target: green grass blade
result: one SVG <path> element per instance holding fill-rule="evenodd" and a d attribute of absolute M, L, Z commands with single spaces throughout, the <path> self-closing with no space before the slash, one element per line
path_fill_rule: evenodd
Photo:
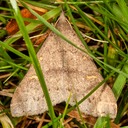
<path fill-rule="evenodd" d="M 64 128 L 63 124 L 64 122 L 64 117 L 68 114 L 66 112 L 68 108 L 70 100 L 72 94 L 70 94 L 66 103 L 66 105 L 64 111 L 62 115 L 60 126 L 60 128 Z"/>
<path fill-rule="evenodd" d="M 19 26 L 21 32 L 26 43 L 31 59 L 32 63 L 34 67 L 39 80 L 43 91 L 44 92 L 44 96 L 45 96 L 49 111 L 52 121 L 53 125 L 53 128 L 56 128 L 56 123 L 54 123 L 54 119 L 56 118 L 53 107 L 52 108 L 52 104 L 48 91 L 44 78 L 41 68 L 40 64 L 37 57 L 31 41 L 29 37 L 25 26 L 22 18 L 18 7 L 16 1 L 10 0 L 12 6 L 14 10 L 14 15 Z"/>
<path fill-rule="evenodd" d="M 114 83 L 113 87 L 113 91 L 115 95 L 116 99 L 118 99 L 121 94 L 124 87 L 126 83 L 126 77 L 124 75 L 120 74 L 119 73 L 118 77 L 117 77 L 115 82 Z M 122 71 L 128 74 L 128 61 L 126 63 L 125 61 L 124 67 L 123 65 Z"/>
<path fill-rule="evenodd" d="M 94 124 L 94 128 L 112 128 L 110 126 L 110 122 L 109 117 L 99 117 L 95 125 Z"/>
<path fill-rule="evenodd" d="M 26 3 L 28 3 L 37 7 L 39 7 L 50 10 L 51 9 L 56 8 L 56 6 L 52 5 L 51 1 L 50 3 L 49 3 L 35 2 L 36 1 L 25 0 Z"/>
<path fill-rule="evenodd" d="M 0 53 L 2 53 L 1 57 L 2 56 L 5 60 L 6 59 L 10 61 L 12 61 L 12 59 L 11 58 L 2 46 L 0 46 Z M 1 42 L 0 41 L 0 43 L 1 43 Z"/>
<path fill-rule="evenodd" d="M 10 46 L 4 42 L 1 42 L 0 40 L 0 44 L 3 48 L 4 47 L 15 54 L 29 61 L 31 61 L 29 57 L 26 55 L 22 53 Z"/>
<path fill-rule="evenodd" d="M 19 68 L 25 70 L 26 70 L 28 69 L 18 64 L 16 64 L 13 62 L 6 59 L 4 59 L 0 57 L 0 61 L 1 59 L 2 61 L 7 63 L 14 68 L 15 66 L 15 68 Z"/>
<path fill-rule="evenodd" d="M 102 38 L 103 36 L 103 39 L 107 40 L 117 51 L 118 49 L 118 53 L 122 56 L 126 58 L 128 58 L 128 54 L 127 56 L 122 50 L 119 50 L 121 49 L 114 44 L 114 43 L 109 40 L 110 39 L 105 36 L 107 35 L 104 35 L 104 33 L 91 21 L 85 14 L 78 6 L 74 6 L 77 8 L 78 12 L 79 13 L 83 20 L 84 22 L 85 20 L 85 23 L 91 24 L 89 25 L 90 27 L 94 32 L 97 31 Z"/>

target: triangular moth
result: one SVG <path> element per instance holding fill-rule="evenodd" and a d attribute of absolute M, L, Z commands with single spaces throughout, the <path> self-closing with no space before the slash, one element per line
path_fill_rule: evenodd
<path fill-rule="evenodd" d="M 70 105 L 74 105 L 76 102 L 80 100 L 88 93 L 99 83 L 103 80 L 103 79 L 93 61 L 89 56 L 68 43 L 52 32 L 51 32 L 45 41 L 37 54 L 38 59 L 39 59 L 46 83 L 51 99 L 53 106 L 62 102 L 67 101 L 71 93 L 71 99 L 69 103 Z M 43 92 L 37 77 L 34 69 L 32 65 L 29 70 L 17 88 L 12 98 L 11 105 L 11 110 L 12 116 L 18 117 L 28 115 L 35 115 L 40 114 L 48 110 L 48 109 Z M 97 90 L 86 100 L 81 104 L 79 105 L 80 111 L 87 115 L 91 115 L 95 117 L 100 116 L 106 116 L 108 113 L 111 118 L 116 118 L 117 106 L 115 98 L 111 90 L 108 85 L 104 84 Z M 57 22 L 55 27 L 66 37 L 79 47 L 84 48 L 84 47 L 81 41 L 78 37 L 63 13 L 62 13 Z"/>

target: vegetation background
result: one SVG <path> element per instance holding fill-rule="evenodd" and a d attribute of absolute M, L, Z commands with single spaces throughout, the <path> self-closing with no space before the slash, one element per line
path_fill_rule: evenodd
<path fill-rule="evenodd" d="M 128 34 L 128 1 L 126 0 L 58 0 L 39 0 L 35 1 L 31 0 L 1 0 L 0 3 L 0 71 L 0 109 L 1 111 L 0 116 L 1 128 L 38 128 L 45 127 L 76 128 L 90 128 L 92 127 L 97 128 L 120 128 L 128 128 L 128 80 L 127 82 L 128 74 Z M 102 75 L 105 79 L 105 81 L 109 84 L 113 91 L 117 100 L 118 110 L 117 117 L 112 121 L 107 117 L 100 117 L 97 119 L 90 116 L 81 118 L 82 116 L 74 110 L 72 113 L 63 113 L 62 119 L 59 115 L 66 108 L 64 104 L 59 104 L 61 105 L 55 107 L 55 114 L 51 105 L 49 113 L 45 113 L 37 116 L 16 118 L 12 117 L 10 111 L 10 104 L 11 98 L 15 89 L 20 81 L 22 80 L 30 65 L 31 62 L 37 71 L 37 74 L 40 79 L 41 84 L 44 85 L 44 81 L 42 79 L 42 74 L 40 69 L 38 69 L 38 63 L 34 49 L 37 52 L 39 48 L 42 43 L 46 38 L 48 34 L 50 29 L 54 31 L 54 26 L 49 26 L 49 23 L 54 24 L 61 12 L 63 7 L 65 14 L 75 29 L 76 33 L 79 35 L 81 40 L 87 44 L 86 48 L 90 52 L 94 59 Z M 55 115 L 59 117 L 57 123 L 50 123 L 55 119 Z M 24 20 L 26 27 L 22 24 Z M 32 58 L 29 57 L 28 50 Z M 20 11 L 16 12 L 18 7 Z M 48 97 L 48 101 L 50 105 L 50 100 Z M 44 18 L 40 20 L 40 16 Z M 25 10 L 26 7 L 29 10 Z M 29 33 L 30 39 L 28 36 Z M 51 119 L 49 116 L 50 113 Z"/>

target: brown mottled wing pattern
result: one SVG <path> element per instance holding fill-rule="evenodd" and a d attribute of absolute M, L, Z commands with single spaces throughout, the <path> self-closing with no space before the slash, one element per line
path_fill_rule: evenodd
<path fill-rule="evenodd" d="M 99 83 L 103 80 L 103 79 L 94 63 L 90 57 L 86 54 L 72 46 L 55 34 L 52 31 L 42 46 L 37 54 L 38 59 L 39 59 L 46 83 L 51 99 L 53 106 L 64 101 L 67 101 L 70 95 L 71 95 L 70 105 L 74 105 L 76 102 L 80 100 L 88 93 Z M 48 110 L 48 109 L 43 92 L 33 67 L 32 65 L 29 70 L 14 93 L 11 104 L 11 111 L 12 115 L 17 117 L 27 115 L 36 115 Z M 114 96 L 110 88 L 106 85 L 102 85 L 99 89 L 79 106 L 81 111 L 82 112 L 88 115 L 96 116 L 104 116 L 109 114 L 111 118 L 115 118 L 117 109 L 116 101 Z M 66 37 L 79 47 L 84 48 L 80 40 L 71 26 L 68 22 L 63 13 L 62 13 L 56 24 L 56 28 Z"/>

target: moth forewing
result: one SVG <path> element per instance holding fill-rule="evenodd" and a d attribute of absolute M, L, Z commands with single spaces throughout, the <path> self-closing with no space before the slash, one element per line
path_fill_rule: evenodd
<path fill-rule="evenodd" d="M 65 41 L 55 34 L 56 33 L 51 32 L 45 41 L 37 54 L 38 59 L 39 59 L 46 83 L 51 99 L 53 106 L 60 103 L 68 100 L 70 94 L 72 93 L 71 98 L 69 102 L 70 105 L 74 105 L 76 102 L 80 100 L 90 92 L 94 87 L 100 83 L 103 79 L 98 70 L 91 57 L 81 51 Z M 17 117 L 21 116 L 30 115 L 35 115 L 40 114 L 48 110 L 45 98 L 33 67 L 32 64 L 29 70 L 17 88 L 12 98 L 11 105 L 11 111 L 12 115 Z M 105 116 L 109 114 L 111 118 L 116 118 L 117 109 L 116 100 L 111 90 L 108 85 L 104 84 L 92 94 L 92 95 L 79 105 L 80 111 L 87 115 L 91 115 L 96 117 L 99 116 Z M 64 36 L 70 40 L 76 45 L 84 49 L 84 47 L 81 41 L 78 37 L 63 13 L 62 13 L 59 18 L 55 26 Z"/>

